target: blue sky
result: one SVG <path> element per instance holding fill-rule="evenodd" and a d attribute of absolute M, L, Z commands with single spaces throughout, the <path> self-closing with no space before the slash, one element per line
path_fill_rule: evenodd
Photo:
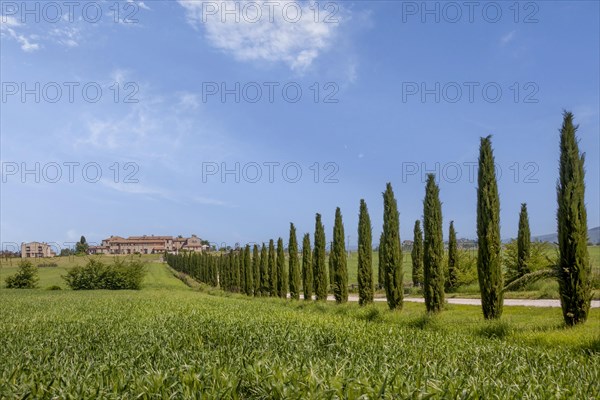
<path fill-rule="evenodd" d="M 367 200 L 376 239 L 382 227 L 382 192 L 391 181 L 399 204 L 402 240 L 411 239 L 413 222 L 422 215 L 425 169 L 439 174 L 445 233 L 452 219 L 460 237 L 475 237 L 476 181 L 469 176 L 477 159 L 479 138 L 491 134 L 499 169 L 502 237 L 515 236 L 520 203 L 528 202 L 532 234 L 555 232 L 555 189 L 558 166 L 558 132 L 563 108 L 575 112 L 581 149 L 586 152 L 588 227 L 600 226 L 600 104 L 599 2 L 591 1 L 483 2 L 471 9 L 459 2 L 354 1 L 309 3 L 281 1 L 257 15 L 255 2 L 150 1 L 143 2 L 80 2 L 71 10 L 62 1 L 44 9 L 45 2 L 29 2 L 29 15 L 19 2 L 1 1 L 1 147 L 2 175 L 0 235 L 3 243 L 39 240 L 63 244 L 85 235 L 91 243 L 111 235 L 196 234 L 217 243 L 258 242 L 287 235 L 290 221 L 296 223 L 299 233 L 314 231 L 314 213 L 321 212 L 330 237 L 335 207 L 341 207 L 351 244 L 355 243 L 359 199 Z M 239 173 L 221 174 L 223 167 L 233 171 L 239 163 Z"/>

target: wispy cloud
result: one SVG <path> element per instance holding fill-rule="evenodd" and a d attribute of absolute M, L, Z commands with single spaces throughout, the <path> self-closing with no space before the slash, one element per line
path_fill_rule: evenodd
<path fill-rule="evenodd" d="M 516 36 L 516 30 L 513 30 L 509 32 L 501 37 L 500 42 L 503 46 L 508 44 L 514 40 Z"/>
<path fill-rule="evenodd" d="M 334 16 L 329 12 L 323 10 L 317 15 L 313 9 L 321 7 L 314 2 L 300 2 L 288 0 L 276 2 L 260 1 L 250 2 L 261 6 L 259 10 L 243 5 L 249 1 L 231 1 L 215 2 L 191 0 L 178 0 L 179 4 L 185 8 L 189 22 L 194 26 L 203 25 L 206 37 L 213 46 L 224 51 L 240 61 L 265 61 L 271 63 L 283 63 L 296 72 L 302 72 L 308 69 L 316 59 L 332 45 L 335 40 L 339 26 L 351 17 L 348 11 L 335 4 L 337 8 Z M 225 15 L 224 10 L 238 10 L 239 16 Z M 294 3 L 294 7 L 285 7 L 290 3 Z"/>
<path fill-rule="evenodd" d="M 21 49 L 26 52 L 32 52 L 40 49 L 40 43 L 34 43 L 35 37 L 34 35 L 25 35 L 17 32 L 16 30 L 23 26 L 14 17 L 2 15 L 0 18 L 0 33 L 2 37 L 8 37 L 15 40 L 21 45 Z"/>

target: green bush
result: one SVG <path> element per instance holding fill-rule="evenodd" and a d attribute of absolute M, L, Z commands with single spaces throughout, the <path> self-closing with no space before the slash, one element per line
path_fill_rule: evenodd
<path fill-rule="evenodd" d="M 145 273 L 145 269 L 143 264 L 140 260 L 126 262 L 128 261 L 117 259 L 111 264 L 107 265 L 98 260 L 91 259 L 84 267 L 77 266 L 70 270 L 63 278 L 68 286 L 74 290 L 95 290 L 99 289 L 114 290 L 140 290 Z"/>
<path fill-rule="evenodd" d="M 58 264 L 55 262 L 45 262 L 37 265 L 39 269 L 40 268 L 51 268 L 58 267 Z"/>
<path fill-rule="evenodd" d="M 530 257 L 528 261 L 528 268 L 531 273 L 542 269 L 548 268 L 552 264 L 556 263 L 556 261 L 549 261 L 546 255 L 548 254 L 552 246 L 545 242 L 537 242 L 531 242 L 530 253 Z M 503 262 L 506 269 L 506 283 L 509 283 L 520 277 L 518 269 L 518 264 L 517 241 L 513 239 L 511 242 L 505 245 L 503 255 Z"/>
<path fill-rule="evenodd" d="M 36 287 L 39 279 L 38 274 L 37 268 L 29 261 L 22 260 L 19 264 L 19 269 L 17 273 L 13 275 L 9 276 L 5 279 L 6 285 L 7 288 L 30 289 Z"/>
<path fill-rule="evenodd" d="M 62 290 L 62 288 L 60 286 L 56 285 L 52 285 L 47 288 L 47 290 L 54 291 L 58 290 Z"/>

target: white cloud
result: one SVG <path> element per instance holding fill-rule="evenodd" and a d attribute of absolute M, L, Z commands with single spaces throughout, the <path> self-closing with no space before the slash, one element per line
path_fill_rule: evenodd
<path fill-rule="evenodd" d="M 21 45 L 21 49 L 26 52 L 32 52 L 40 49 L 40 45 L 33 42 L 34 38 L 33 36 L 28 36 L 18 33 L 17 33 L 16 29 L 22 26 L 14 17 L 2 15 L 0 18 L 0 32 L 2 36 L 7 36 L 15 40 Z"/>
<path fill-rule="evenodd" d="M 193 26 L 203 25 L 206 37 L 214 47 L 220 49 L 241 61 L 264 61 L 272 63 L 284 63 L 295 72 L 302 72 L 308 69 L 317 58 L 333 44 L 338 28 L 343 21 L 347 20 L 348 12 L 335 4 L 338 8 L 333 15 L 331 10 L 323 9 L 323 5 L 316 6 L 313 1 L 301 1 L 281 0 L 277 2 L 253 1 L 224 1 L 220 2 L 189 0 L 178 0 L 179 4 L 186 9 L 188 20 Z M 237 10 L 232 14 L 227 14 L 224 10 Z M 260 9 L 251 6 L 247 4 L 260 4 Z M 320 10 L 317 14 L 314 9 Z"/>
<path fill-rule="evenodd" d="M 501 40 L 500 40 L 502 45 L 506 45 L 512 41 L 513 41 L 516 36 L 516 30 L 513 30 L 502 36 Z"/>

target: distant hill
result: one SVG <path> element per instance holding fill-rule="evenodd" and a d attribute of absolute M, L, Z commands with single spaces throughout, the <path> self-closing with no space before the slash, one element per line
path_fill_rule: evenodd
<path fill-rule="evenodd" d="M 588 241 L 594 244 L 600 243 L 600 226 L 588 230 Z M 558 237 L 556 232 L 552 234 L 548 234 L 536 236 L 532 238 L 534 241 L 545 241 L 553 243 L 558 242 Z"/>

